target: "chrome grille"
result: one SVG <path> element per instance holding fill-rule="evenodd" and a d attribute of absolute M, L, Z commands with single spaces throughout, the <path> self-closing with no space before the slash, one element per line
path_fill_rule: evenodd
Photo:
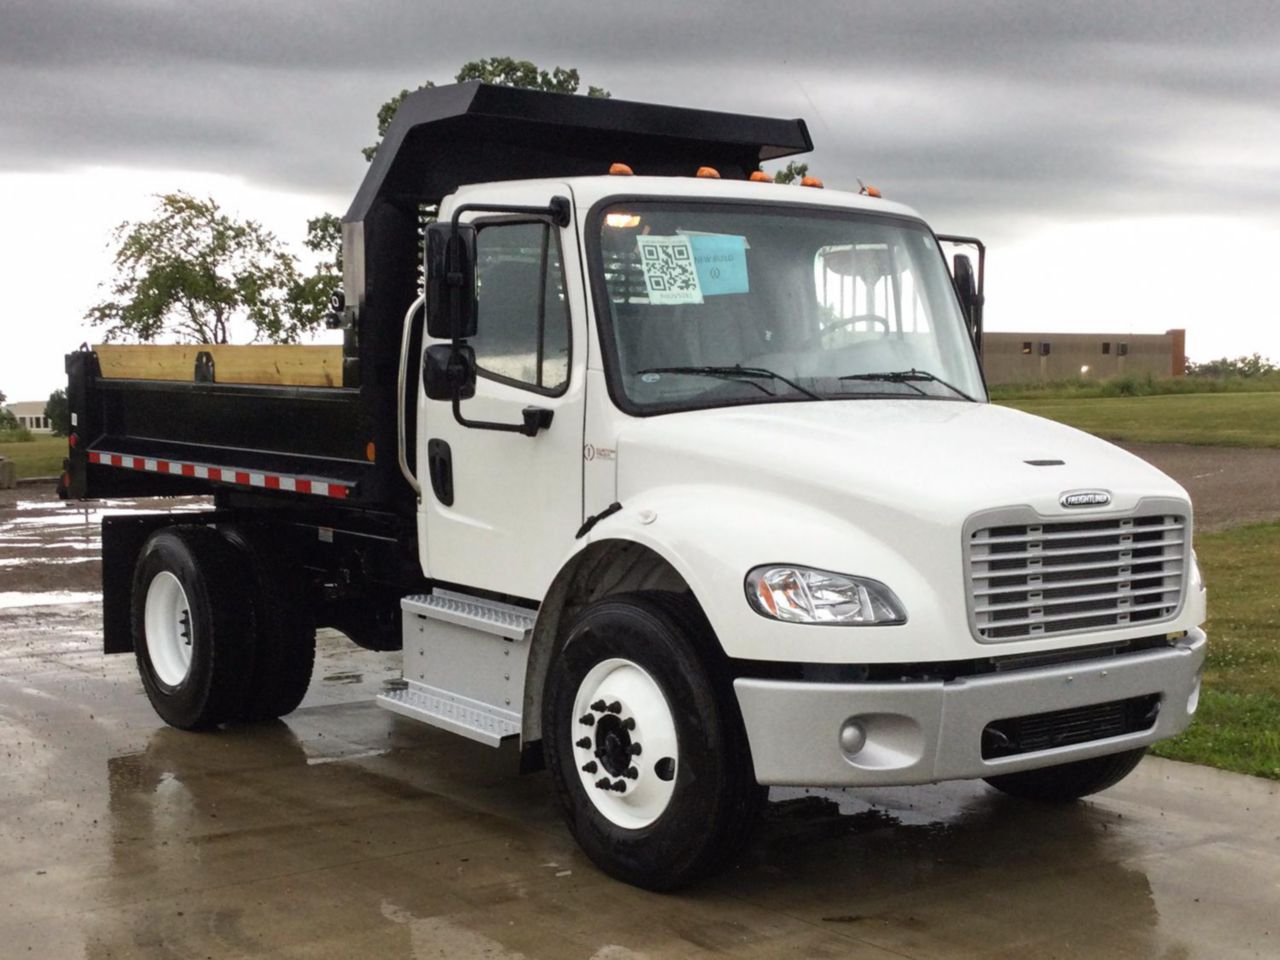
<path fill-rule="evenodd" d="M 972 627 L 980 641 L 996 642 L 1094 631 L 1167 620 L 1180 609 L 1190 548 L 1186 517 L 1166 512 L 1155 514 L 1092 520 L 1056 522 L 1003 523 L 972 530 L 965 543 Z"/>

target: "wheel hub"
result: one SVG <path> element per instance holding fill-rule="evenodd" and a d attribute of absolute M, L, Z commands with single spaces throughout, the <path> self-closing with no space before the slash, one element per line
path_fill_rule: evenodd
<path fill-rule="evenodd" d="M 594 806 L 614 823 L 629 828 L 640 828 L 653 822 L 665 809 L 674 791 L 678 756 L 674 720 L 662 690 L 648 672 L 630 661 L 612 658 L 595 666 L 584 678 L 575 699 L 574 752 L 583 786 Z"/>
<path fill-rule="evenodd" d="M 186 679 L 191 665 L 194 634 L 190 605 L 183 584 L 169 571 L 161 571 L 155 575 L 148 587 L 144 609 L 144 626 L 147 651 L 156 678 L 167 687 L 176 687 Z"/>
<path fill-rule="evenodd" d="M 608 773 L 615 777 L 624 776 L 631 765 L 632 748 L 640 744 L 634 743 L 622 719 L 617 716 L 609 715 L 601 719 L 596 726 L 595 745 L 595 755 Z"/>

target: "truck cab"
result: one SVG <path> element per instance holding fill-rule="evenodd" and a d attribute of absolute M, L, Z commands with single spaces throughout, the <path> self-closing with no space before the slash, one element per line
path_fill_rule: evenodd
<path fill-rule="evenodd" d="M 235 701 L 287 706 L 305 691 L 298 618 L 403 646 L 404 686 L 378 698 L 387 709 L 493 746 L 518 738 L 525 768 L 548 766 L 574 836 L 602 869 L 629 882 L 664 890 L 706 875 L 739 848 L 771 785 L 869 786 L 980 778 L 1009 793 L 1058 802 L 1104 789 L 1131 771 L 1149 744 L 1182 731 L 1195 713 L 1205 648 L 1205 593 L 1192 548 L 1192 505 L 1180 486 L 1136 457 L 1081 432 L 989 403 L 981 370 L 981 276 L 911 209 L 875 195 L 767 182 L 757 162 L 809 148 L 804 124 L 464 85 L 415 94 L 400 111 L 347 218 L 344 376 L 351 432 L 370 434 L 366 461 L 298 446 L 287 455 L 350 485 L 341 505 L 316 508 L 293 488 L 246 490 L 218 469 L 214 510 L 197 534 L 157 523 L 103 539 L 108 592 L 128 590 L 131 619 L 109 598 L 107 650 L 133 650 L 156 709 L 180 727 L 236 719 Z M 161 443 L 201 447 L 117 412 L 134 394 L 93 375 L 93 360 L 68 360 L 90 442 L 67 488 L 112 490 L 113 448 Z M 253 635 L 241 662 L 259 693 L 223 689 L 200 651 L 239 631 Z M 251 622 L 214 609 L 236 586 L 254 595 Z M 230 388 L 188 401 L 197 407 L 238 402 Z M 244 456 L 222 442 L 202 446 L 204 458 Z M 325 419 L 299 405 L 299 423 Z"/>

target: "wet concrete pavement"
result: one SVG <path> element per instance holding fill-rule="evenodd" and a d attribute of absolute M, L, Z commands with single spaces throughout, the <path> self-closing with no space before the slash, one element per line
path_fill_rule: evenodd
<path fill-rule="evenodd" d="M 284 721 L 195 735 L 164 728 L 147 703 L 130 656 L 103 657 L 97 603 L 63 603 L 53 590 L 92 595 L 97 588 L 95 533 L 62 518 L 51 504 L 0 515 L 0 559 L 77 559 L 50 581 L 21 563 L 0 567 L 0 594 L 25 594 L 0 608 L 0 958 L 354 957 L 633 960 L 640 957 L 1067 958 L 1275 958 L 1280 948 L 1280 784 L 1150 758 L 1123 784 L 1086 803 L 1054 808 L 1015 801 L 974 783 L 892 790 L 774 791 L 767 818 L 737 868 L 693 891 L 658 896 L 611 881 L 584 859 L 559 820 L 546 775 L 518 776 L 513 749 L 491 750 L 385 713 L 370 700 L 398 671 L 398 655 L 361 652 L 335 633 L 323 633 L 315 678 L 303 707 Z M 44 514 L 49 524 L 14 522 Z"/>
<path fill-rule="evenodd" d="M 519 777 L 512 749 L 495 751 L 387 714 L 368 699 L 396 672 L 396 655 L 365 653 L 326 633 L 314 685 L 303 707 L 284 721 L 195 735 L 165 728 L 150 710 L 129 658 L 98 654 L 98 628 L 75 605 L 0 610 L 0 740 L 5 772 L 0 785 L 0 957 L 484 957 L 493 958 L 780 957 L 1273 958 L 1280 953 L 1280 784 L 1150 759 L 1128 781 L 1091 802 L 1055 809 L 1011 800 L 976 783 L 889 790 L 775 791 L 767 820 L 737 868 L 699 889 L 674 895 L 653 895 L 609 880 L 585 860 L 560 822 L 545 774 Z"/>

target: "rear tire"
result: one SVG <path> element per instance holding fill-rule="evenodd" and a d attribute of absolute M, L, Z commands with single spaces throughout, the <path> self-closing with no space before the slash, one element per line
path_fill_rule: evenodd
<path fill-rule="evenodd" d="M 172 526 L 154 533 L 146 542 L 136 563 L 132 589 L 132 639 L 143 685 L 155 710 L 166 723 L 181 729 L 205 729 L 237 717 L 244 701 L 252 659 L 251 639 L 253 620 L 250 586 L 239 555 L 215 529 L 199 526 Z"/>
<path fill-rule="evenodd" d="M 295 560 L 286 551 L 271 547 L 263 534 L 234 525 L 221 531 L 228 541 L 246 557 L 254 586 L 253 664 L 243 703 L 237 718 L 246 721 L 259 721 L 279 718 L 295 710 L 306 694 L 314 668 L 316 627 L 307 600 L 304 579 L 297 573 Z"/>
<path fill-rule="evenodd" d="M 580 615 L 550 672 L 543 721 L 545 753 L 570 830 L 591 860 L 612 877 L 652 890 L 673 890 L 706 876 L 744 848 L 768 792 L 756 783 L 746 738 L 730 685 L 711 653 L 715 640 L 700 610 L 686 598 L 674 593 L 644 593 L 611 597 L 591 605 Z"/>
<path fill-rule="evenodd" d="M 1118 783 L 1135 769 L 1147 752 L 1144 747 L 1125 752 L 1037 769 L 986 778 L 988 785 L 1009 795 L 1037 801 L 1064 803 L 1104 790 Z"/>

